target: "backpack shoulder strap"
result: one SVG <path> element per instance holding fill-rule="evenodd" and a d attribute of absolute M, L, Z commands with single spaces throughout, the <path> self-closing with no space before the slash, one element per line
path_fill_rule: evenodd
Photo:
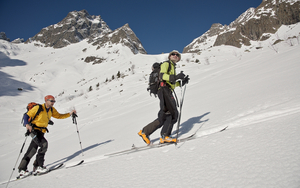
<path fill-rule="evenodd" d="M 165 61 L 160 64 L 161 65 L 165 63 L 166 63 L 170 64 L 168 66 L 167 73 L 168 75 L 171 70 L 171 61 L 169 60 L 167 61 Z"/>
<path fill-rule="evenodd" d="M 41 112 L 43 111 L 43 108 L 41 104 L 38 104 L 39 107 L 35 115 L 30 121 L 29 123 L 31 123 L 40 113 Z"/>
<path fill-rule="evenodd" d="M 168 60 L 169 64 L 169 65 L 167 73 L 168 73 L 168 75 L 171 70 L 171 62 L 169 61 Z"/>
<path fill-rule="evenodd" d="M 169 59 L 168 61 L 162 62 L 165 63 L 167 62 L 168 63 L 168 67 L 167 71 L 168 75 L 171 70 L 171 65 L 172 67 L 171 62 Z"/>

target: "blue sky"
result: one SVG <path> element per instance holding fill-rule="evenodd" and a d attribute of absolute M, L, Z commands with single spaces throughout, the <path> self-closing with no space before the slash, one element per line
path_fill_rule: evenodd
<path fill-rule="evenodd" d="M 192 42 L 196 38 L 208 31 L 213 23 L 219 23 L 228 25 L 249 8 L 252 7 L 256 8 L 261 4 L 262 0 L 213 0 L 209 1 L 193 0 L 97 0 L 54 0 L 50 1 L 36 0 L 0 0 L 0 32 L 5 32 L 7 36 L 11 41 L 17 38 L 23 38 L 26 40 L 36 34 L 43 28 L 57 23 L 67 16 L 68 13 L 75 10 L 79 11 L 83 9 L 87 10 L 90 15 L 100 15 L 112 30 L 114 30 L 128 23 L 130 27 L 141 41 L 148 54 L 156 54 L 165 53 L 175 49 L 182 52 L 183 48 Z"/>

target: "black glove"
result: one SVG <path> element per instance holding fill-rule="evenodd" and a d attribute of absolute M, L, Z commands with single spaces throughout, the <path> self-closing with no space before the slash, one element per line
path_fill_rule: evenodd
<path fill-rule="evenodd" d="M 183 80 L 185 76 L 183 73 L 183 71 L 180 72 L 180 73 L 175 76 L 176 75 L 170 75 L 169 77 L 169 81 L 171 84 L 175 84 L 176 80 Z"/>
<path fill-rule="evenodd" d="M 54 122 L 51 120 L 49 120 L 48 123 L 50 125 L 54 125 Z"/>
<path fill-rule="evenodd" d="M 186 83 L 187 85 L 190 79 L 188 74 L 182 81 L 182 85 L 183 87 Z"/>
<path fill-rule="evenodd" d="M 78 117 L 76 113 L 72 113 L 72 118 Z"/>
<path fill-rule="evenodd" d="M 72 116 L 73 125 L 74 123 L 77 127 L 77 125 L 76 117 L 78 117 L 76 113 L 73 112 L 71 116 Z"/>
<path fill-rule="evenodd" d="M 184 75 L 182 70 L 180 73 L 176 75 L 176 80 L 180 80 L 178 79 L 183 80 L 185 77 L 185 73 Z"/>
<path fill-rule="evenodd" d="M 30 132 L 27 128 L 27 132 L 25 133 L 25 137 L 30 135 Z"/>

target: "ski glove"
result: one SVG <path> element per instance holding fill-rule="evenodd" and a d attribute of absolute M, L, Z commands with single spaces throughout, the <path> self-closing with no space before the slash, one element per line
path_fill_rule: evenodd
<path fill-rule="evenodd" d="M 71 115 L 73 119 L 74 118 L 78 117 L 76 113 L 73 112 Z"/>
<path fill-rule="evenodd" d="M 176 75 L 176 80 L 180 80 L 178 79 L 183 80 L 185 77 L 185 73 L 184 75 L 182 70 L 180 73 Z"/>
<path fill-rule="evenodd" d="M 182 85 L 183 87 L 186 83 L 187 85 L 190 79 L 188 74 L 182 81 Z"/>
<path fill-rule="evenodd" d="M 171 84 L 175 84 L 176 80 L 183 80 L 185 76 L 183 73 L 183 71 L 180 72 L 180 73 L 175 76 L 176 75 L 170 75 L 169 80 L 169 81 Z"/>
<path fill-rule="evenodd" d="M 27 132 L 25 133 L 25 137 L 30 135 L 30 132 L 27 128 Z"/>

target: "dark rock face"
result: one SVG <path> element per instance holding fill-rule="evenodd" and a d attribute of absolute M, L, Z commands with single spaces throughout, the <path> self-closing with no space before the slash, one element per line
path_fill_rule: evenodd
<path fill-rule="evenodd" d="M 10 39 L 8 38 L 7 37 L 5 33 L 6 32 L 0 32 L 0 39 L 5 40 L 9 42 L 10 42 Z"/>

